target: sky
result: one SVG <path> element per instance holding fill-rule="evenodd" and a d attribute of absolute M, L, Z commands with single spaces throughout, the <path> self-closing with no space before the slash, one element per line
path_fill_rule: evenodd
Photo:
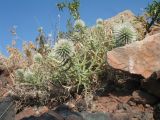
<path fill-rule="evenodd" d="M 66 29 L 66 21 L 69 15 L 67 11 L 61 12 L 60 13 L 56 7 L 56 3 L 66 0 L 0 0 L 0 52 L 6 55 L 8 54 L 6 50 L 6 46 L 11 44 L 12 42 L 13 37 L 10 31 L 13 26 L 16 26 L 16 30 L 17 32 L 18 38 L 16 46 L 17 48 L 21 49 L 23 41 L 34 41 L 38 33 L 37 31 L 38 27 L 43 27 L 44 30 L 46 34 L 48 34 L 52 33 L 54 37 L 54 35 L 56 26 L 58 25 L 61 31 L 67 30 Z M 97 18 L 107 19 L 125 10 L 129 9 L 136 15 L 140 15 L 143 13 L 143 9 L 153 0 L 80 0 L 80 13 L 81 17 L 85 22 L 87 26 L 91 26 L 95 24 Z M 58 16 L 59 14 L 60 16 L 60 22 L 57 21 L 59 21 Z"/>

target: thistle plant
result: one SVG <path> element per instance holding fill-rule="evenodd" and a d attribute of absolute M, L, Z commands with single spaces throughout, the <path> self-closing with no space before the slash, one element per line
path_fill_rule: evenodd
<path fill-rule="evenodd" d="M 86 26 L 84 21 L 81 19 L 79 19 L 75 21 L 74 26 L 76 28 L 82 28 Z"/>
<path fill-rule="evenodd" d="M 73 56 L 74 52 L 74 45 L 72 41 L 65 39 L 62 39 L 58 40 L 58 41 L 55 45 L 54 47 L 55 57 L 59 60 L 63 62 L 64 62 L 69 59 L 69 58 Z"/>
<path fill-rule="evenodd" d="M 29 69 L 27 69 L 24 73 L 24 79 L 25 81 L 30 83 L 34 81 L 34 73 Z"/>
<path fill-rule="evenodd" d="M 103 19 L 99 18 L 96 20 L 96 24 L 103 24 Z"/>
<path fill-rule="evenodd" d="M 129 23 L 127 22 L 125 23 L 123 23 L 115 26 L 113 31 L 115 40 L 115 43 L 116 47 L 125 46 L 123 45 L 127 44 L 131 43 L 137 40 L 137 36 L 135 28 Z"/>
<path fill-rule="evenodd" d="M 34 62 L 41 62 L 43 58 L 41 54 L 40 53 L 36 53 L 33 57 Z"/>
<path fill-rule="evenodd" d="M 74 28 L 70 36 L 69 37 L 71 40 L 77 43 L 78 42 L 82 42 L 86 39 L 87 35 L 86 36 L 87 28 L 86 26 L 85 28 L 85 23 L 82 22 L 84 21 L 78 20 L 76 22 L 75 20 Z"/>
<path fill-rule="evenodd" d="M 23 82 L 32 83 L 30 84 L 36 85 L 43 86 L 46 81 L 50 81 L 54 83 L 55 85 L 67 88 L 77 87 L 77 92 L 83 87 L 85 92 L 86 91 L 90 91 L 95 90 L 95 86 L 98 86 L 98 75 L 105 63 L 105 56 L 106 52 L 112 48 L 111 42 L 107 39 L 105 31 L 103 27 L 100 29 L 96 27 L 94 29 L 90 28 L 87 28 L 83 20 L 78 19 L 75 22 L 73 31 L 63 34 L 66 35 L 60 38 L 66 38 L 64 39 L 58 39 L 54 46 L 53 47 L 45 42 L 44 32 L 43 32 L 42 28 L 38 30 L 41 33 L 37 40 L 39 47 L 37 48 L 43 48 L 42 51 L 35 49 L 31 51 L 33 56 L 32 57 L 33 63 L 28 65 L 29 66 L 24 67 L 22 71 L 21 70 L 17 71 L 17 75 L 18 77 L 23 79 L 20 80 Z M 102 19 L 98 19 L 97 21 L 97 25 L 99 25 L 103 26 L 103 21 Z"/>
<path fill-rule="evenodd" d="M 16 73 L 16 78 L 21 81 L 24 79 L 24 69 L 20 69 L 16 70 L 15 75 Z"/>

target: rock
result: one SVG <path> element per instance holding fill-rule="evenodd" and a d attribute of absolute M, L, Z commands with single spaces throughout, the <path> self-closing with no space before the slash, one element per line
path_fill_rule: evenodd
<path fill-rule="evenodd" d="M 150 36 L 146 37 L 145 39 L 141 41 L 137 41 L 133 43 L 126 45 L 122 47 L 116 48 L 111 51 L 110 50 L 107 54 L 107 60 L 110 66 L 111 66 L 116 69 L 118 69 L 129 72 L 133 74 L 137 74 L 141 75 L 146 78 L 148 78 L 155 72 L 160 70 L 160 33 Z"/>
<path fill-rule="evenodd" d="M 85 120 L 83 118 L 75 115 L 71 115 L 67 116 L 65 120 Z"/>
<path fill-rule="evenodd" d="M 127 110 L 125 111 L 121 109 L 122 110 L 117 110 L 115 111 L 117 112 L 113 113 L 112 118 L 112 120 L 154 120 L 153 117 L 153 113 L 152 112 L 144 111 L 140 111 L 136 110 L 132 111 L 134 110 L 130 111 Z"/>
<path fill-rule="evenodd" d="M 16 115 L 16 120 L 20 120 L 25 118 L 26 120 L 28 118 L 28 120 L 29 120 L 29 118 L 32 118 L 34 117 L 32 116 L 36 116 L 41 115 L 49 111 L 47 107 L 45 106 L 37 108 L 34 107 L 30 107 L 26 108 L 21 112 Z"/>
<path fill-rule="evenodd" d="M 124 103 L 120 103 L 119 105 L 118 103 L 117 109 L 120 110 L 124 111 L 131 112 L 131 109 L 129 105 Z"/>
<path fill-rule="evenodd" d="M 132 117 L 131 120 L 154 120 L 153 117 L 153 113 L 147 112 L 139 112 L 135 113 Z"/>
<path fill-rule="evenodd" d="M 145 79 L 141 81 L 141 84 L 142 88 L 146 90 L 150 93 L 158 97 L 159 99 L 160 97 L 160 89 L 159 88 L 160 84 L 160 80 L 154 79 Z"/>
<path fill-rule="evenodd" d="M 46 115 L 42 115 L 41 117 L 43 116 L 48 116 L 48 117 L 50 116 L 50 118 L 53 118 L 51 120 L 64 120 L 64 118 L 60 115 L 54 111 L 49 111 L 48 113 L 46 113 Z M 46 120 L 45 118 L 44 120 Z M 46 117 L 47 118 L 47 117 Z M 48 119 L 47 120 L 48 120 Z"/>
<path fill-rule="evenodd" d="M 87 109 L 87 105 L 85 100 L 83 99 L 81 99 L 77 101 L 76 104 L 76 108 L 77 108 L 79 112 L 84 111 L 88 110 Z"/>
<path fill-rule="evenodd" d="M 145 106 L 146 108 L 150 108 L 152 107 L 148 104 L 146 104 Z"/>
<path fill-rule="evenodd" d="M 85 112 L 85 111 L 78 113 L 80 112 L 75 112 L 70 110 L 68 106 L 62 105 L 60 106 L 59 107 L 55 109 L 55 112 L 64 117 L 65 119 L 66 120 L 111 120 L 110 116 L 108 115 L 110 114 L 98 112 L 94 113 Z"/>
<path fill-rule="evenodd" d="M 0 120 L 15 120 L 15 115 L 16 113 L 15 108 L 15 104 L 12 98 L 11 97 L 7 97 L 5 98 L 1 101 L 0 102 Z"/>
<path fill-rule="evenodd" d="M 160 33 L 160 26 L 155 26 L 151 27 L 151 29 L 149 33 L 147 34 L 149 35 L 153 35 L 159 33 Z"/>
<path fill-rule="evenodd" d="M 68 106 L 64 105 L 62 105 L 58 106 L 55 110 L 55 112 L 62 116 L 64 118 L 70 120 L 68 119 L 73 119 L 74 120 L 74 119 L 77 120 L 83 120 L 83 117 L 77 112 L 72 111 Z M 77 119 L 75 119 L 75 118 L 76 118 Z"/>
<path fill-rule="evenodd" d="M 155 120 L 160 120 L 160 104 L 157 104 L 154 108 L 154 114 L 153 115 Z"/>
<path fill-rule="evenodd" d="M 127 113 L 115 113 L 112 115 L 112 119 L 110 120 L 130 120 L 131 116 L 131 114 Z"/>
<path fill-rule="evenodd" d="M 136 92 L 135 90 L 132 94 L 132 96 L 131 101 L 132 101 L 139 104 L 143 104 L 144 105 L 149 104 L 153 105 L 159 101 L 159 99 L 145 92 L 138 90 Z"/>
<path fill-rule="evenodd" d="M 132 101 L 128 101 L 128 104 L 131 106 L 136 106 L 136 103 Z"/>
<path fill-rule="evenodd" d="M 81 115 L 82 115 L 84 120 L 113 120 L 111 119 L 109 114 L 100 112 L 94 113 L 82 112 Z"/>
<path fill-rule="evenodd" d="M 45 113 L 40 116 L 34 116 L 26 117 L 19 120 L 65 120 L 63 118 L 56 113 L 52 111 L 52 112 L 49 113 Z M 17 120 L 17 119 L 16 118 L 16 120 Z"/>

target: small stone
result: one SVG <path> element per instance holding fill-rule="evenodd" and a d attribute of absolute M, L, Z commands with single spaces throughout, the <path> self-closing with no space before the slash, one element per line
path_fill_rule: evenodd
<path fill-rule="evenodd" d="M 155 97 L 151 95 L 150 94 L 140 90 L 137 90 L 133 92 L 132 95 L 131 101 L 136 102 L 136 103 L 145 105 L 146 104 L 156 104 L 154 103 L 158 102 L 158 98 Z"/>
<path fill-rule="evenodd" d="M 85 120 L 81 117 L 83 116 L 72 115 L 70 115 L 66 117 L 65 120 Z"/>
<path fill-rule="evenodd" d="M 131 111 L 131 107 L 127 104 L 123 103 L 119 104 L 118 103 L 117 109 L 119 110 L 124 109 L 122 110 L 126 111 L 130 112 Z"/>
<path fill-rule="evenodd" d="M 128 104 L 132 106 L 136 106 L 136 103 L 132 101 L 129 101 Z"/>
<path fill-rule="evenodd" d="M 84 120 L 112 120 L 110 116 L 110 114 L 106 113 L 98 112 L 94 113 L 82 112 L 81 115 L 82 115 Z"/>
<path fill-rule="evenodd" d="M 152 107 L 148 104 L 146 104 L 145 107 L 149 108 Z"/>

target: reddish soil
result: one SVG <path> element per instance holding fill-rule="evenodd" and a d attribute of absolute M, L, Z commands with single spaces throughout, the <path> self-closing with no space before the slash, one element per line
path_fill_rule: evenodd
<path fill-rule="evenodd" d="M 123 82 L 120 86 L 121 82 L 119 85 L 113 87 L 113 89 L 106 90 L 101 96 L 95 97 L 97 99 L 93 101 L 92 105 L 92 109 L 88 109 L 88 111 L 99 112 L 105 112 L 109 113 L 113 115 L 115 120 L 137 120 L 154 120 L 153 117 L 153 107 L 148 104 L 138 104 L 132 101 L 131 100 L 133 91 L 138 89 L 139 86 L 135 83 L 133 84 L 132 82 L 126 83 L 128 82 Z M 27 117 L 33 115 L 38 116 L 36 115 L 42 114 L 49 111 L 47 107 L 42 107 L 37 109 L 33 108 L 28 108 L 18 114 L 17 113 L 16 120 L 20 120 L 20 118 Z M 70 103 L 69 106 L 73 109 L 75 109 L 77 102 L 83 101 L 82 104 L 78 104 L 81 106 L 85 105 L 83 104 L 84 100 L 80 97 L 78 95 L 79 99 L 78 97 L 79 100 L 73 100 L 68 103 Z M 127 83 L 127 87 L 126 85 Z M 138 87 L 135 87 L 136 86 Z"/>

